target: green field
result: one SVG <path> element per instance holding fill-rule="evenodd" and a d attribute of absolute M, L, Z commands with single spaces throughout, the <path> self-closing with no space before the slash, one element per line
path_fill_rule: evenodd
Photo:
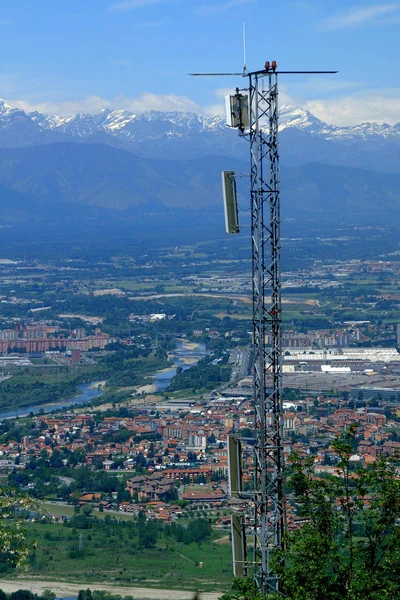
<path fill-rule="evenodd" d="M 107 282 L 108 287 L 122 289 L 129 292 L 142 292 L 157 293 L 157 287 L 162 287 L 164 293 L 182 293 L 191 292 L 194 286 L 181 284 L 178 279 L 171 279 L 165 280 L 155 278 L 154 281 L 136 281 L 135 279 L 129 280 L 115 280 Z M 101 280 L 101 286 L 97 289 L 105 289 L 105 282 Z"/>
<path fill-rule="evenodd" d="M 39 381 L 44 384 L 54 384 L 62 382 L 75 382 L 78 376 L 87 376 L 90 378 L 91 373 L 97 372 L 99 368 L 98 365 L 90 365 L 80 366 L 77 368 L 70 365 L 58 365 L 51 362 L 50 365 L 46 365 L 42 369 L 41 365 L 34 367 L 26 367 L 22 370 L 14 375 L 12 382 L 14 384 L 31 384 Z"/>
<path fill-rule="evenodd" d="M 24 576 L 57 581 L 68 580 L 88 585 L 92 583 L 118 583 L 118 585 L 139 585 L 172 589 L 177 588 L 208 591 L 228 590 L 232 577 L 230 543 L 217 543 L 213 540 L 186 544 L 163 539 L 152 549 L 137 549 L 131 538 L 129 529 L 117 527 L 107 533 L 94 529 L 74 529 L 58 524 L 44 524 L 30 523 L 27 527 L 29 540 L 37 542 L 37 547 L 31 558 L 31 564 Z M 226 533 L 221 533 L 214 539 L 227 538 Z M 9 578 L 11 573 L 6 573 L 4 577 Z"/>

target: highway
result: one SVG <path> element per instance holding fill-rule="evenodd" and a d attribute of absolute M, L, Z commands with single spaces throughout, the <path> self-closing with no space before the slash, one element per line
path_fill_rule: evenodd
<path fill-rule="evenodd" d="M 229 362 L 230 362 L 232 366 L 231 383 L 236 383 L 244 378 L 248 375 L 249 368 L 250 354 L 250 350 L 247 348 L 236 348 L 231 350 Z"/>

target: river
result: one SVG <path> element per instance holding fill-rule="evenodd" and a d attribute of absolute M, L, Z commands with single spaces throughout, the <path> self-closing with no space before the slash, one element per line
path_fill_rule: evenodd
<path fill-rule="evenodd" d="M 79 395 L 58 401 L 60 402 L 43 404 L 22 406 L 8 410 L 0 412 L 0 419 L 26 416 L 31 413 L 36 414 L 42 411 L 46 413 L 78 404 L 83 404 L 102 394 L 102 391 L 97 388 L 96 383 L 98 382 L 91 382 L 91 383 L 79 385 L 78 387 L 81 393 Z"/>
<path fill-rule="evenodd" d="M 179 367 L 185 370 L 193 366 L 208 354 L 205 344 L 201 342 L 200 343 L 191 345 L 184 341 L 180 340 L 172 356 L 174 367 L 155 374 L 154 379 L 155 391 L 159 392 L 167 388 Z M 96 381 L 91 383 L 79 385 L 80 394 L 74 397 L 67 398 L 56 403 L 23 406 L 0 412 L 0 419 L 19 417 L 25 416 L 31 413 L 36 414 L 42 411 L 46 413 L 79 404 L 83 404 L 101 395 L 102 391 L 97 388 Z M 186 359 L 190 359 L 190 364 L 185 363 Z"/>
<path fill-rule="evenodd" d="M 178 366 L 185 370 L 193 366 L 208 354 L 205 344 L 201 342 L 192 347 L 184 341 L 179 341 L 176 349 L 172 357 L 175 366 L 170 369 L 164 370 L 156 374 L 154 379 L 155 391 L 158 392 L 162 391 L 168 387 L 172 379 L 176 374 Z M 188 364 L 184 363 L 185 359 L 190 359 L 192 363 Z"/>

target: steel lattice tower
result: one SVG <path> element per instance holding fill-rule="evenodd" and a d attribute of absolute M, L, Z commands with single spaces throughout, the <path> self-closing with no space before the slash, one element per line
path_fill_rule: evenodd
<path fill-rule="evenodd" d="M 278 143 L 278 73 L 249 74 L 250 195 L 251 227 L 253 326 L 255 434 L 254 459 L 254 547 L 253 554 L 254 576 L 261 591 L 278 590 L 279 584 L 277 577 L 271 572 L 270 554 L 273 549 L 284 547 L 285 510 L 282 419 L 281 300 L 279 164 Z"/>
<path fill-rule="evenodd" d="M 248 78 L 248 87 L 244 90 L 248 95 L 248 108 L 242 105 L 240 90 L 236 88 L 235 122 L 232 126 L 238 128 L 241 136 L 250 139 L 250 191 L 253 325 L 255 440 L 254 447 L 254 490 L 248 494 L 237 490 L 234 494 L 253 501 L 253 556 L 248 558 L 245 525 L 241 527 L 243 566 L 243 575 L 252 570 L 258 589 L 263 592 L 280 591 L 280 581 L 271 564 L 271 557 L 274 550 L 284 550 L 286 522 L 286 502 L 284 480 L 282 385 L 281 296 L 279 155 L 278 148 L 278 73 L 275 60 L 271 66 L 267 61 L 263 70 L 239 73 L 194 73 L 195 76 L 242 76 Z M 279 71 L 279 74 L 326 74 L 338 71 Z M 248 124 L 245 123 L 244 112 L 248 113 Z"/>

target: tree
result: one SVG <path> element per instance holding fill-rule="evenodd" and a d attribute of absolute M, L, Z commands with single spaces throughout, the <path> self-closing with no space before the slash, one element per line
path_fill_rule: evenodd
<path fill-rule="evenodd" d="M 336 476 L 320 478 L 314 475 L 312 458 L 303 459 L 293 454 L 290 464 L 289 490 L 305 521 L 301 528 L 286 535 L 284 551 L 276 551 L 272 558 L 272 571 L 279 576 L 282 588 L 279 596 L 272 592 L 264 597 L 268 600 L 282 598 L 289 600 L 400 600 L 400 483 L 397 478 L 395 460 L 382 458 L 371 465 L 354 470 L 350 462 L 356 433 L 356 425 L 351 425 L 346 433 L 332 443 L 338 461 Z M 232 591 L 222 596 L 221 600 L 261 600 L 263 596 L 257 593 L 251 580 L 245 578 L 235 581 Z"/>
<path fill-rule="evenodd" d="M 156 545 L 158 537 L 158 524 L 153 521 L 146 522 L 146 520 L 143 512 L 140 512 L 138 516 L 138 522 L 137 520 L 138 530 L 138 544 L 141 549 L 145 548 L 149 549 L 154 547 Z"/>
<path fill-rule="evenodd" d="M 86 517 L 88 517 L 92 515 L 93 511 L 94 508 L 92 504 L 90 504 L 82 506 L 82 514 Z"/>
<path fill-rule="evenodd" d="M 214 444 L 216 443 L 216 439 L 214 433 L 210 433 L 212 434 L 208 437 L 207 442 L 209 444 Z"/>
<path fill-rule="evenodd" d="M 3 487 L 0 490 L 0 511 L 1 515 L 0 524 L 0 561 L 12 567 L 26 567 L 28 555 L 35 546 L 30 544 L 27 541 L 22 521 L 19 517 L 19 511 L 32 506 L 32 501 L 29 497 L 18 494 L 14 490 Z"/>
<path fill-rule="evenodd" d="M 49 462 L 51 467 L 54 468 L 62 468 L 63 466 L 63 462 L 61 453 L 59 450 L 55 450 L 52 454 Z"/>
<path fill-rule="evenodd" d="M 41 599 L 44 600 L 55 600 L 56 596 L 56 594 L 50 590 L 49 589 L 45 589 L 41 595 Z"/>
<path fill-rule="evenodd" d="M 389 420 L 390 419 L 391 419 L 393 415 L 392 414 L 392 409 L 389 407 L 385 407 L 384 412 L 385 417 Z"/>
<path fill-rule="evenodd" d="M 35 598 L 34 594 L 30 591 L 21 589 L 14 592 L 10 594 L 10 600 L 34 600 Z"/>
<path fill-rule="evenodd" d="M 254 581 L 249 577 L 244 578 L 238 578 L 233 581 L 232 588 L 230 592 L 226 593 L 221 596 L 220 600 L 264 600 L 265 596 L 257 591 Z"/>
<path fill-rule="evenodd" d="M 355 474 L 349 459 L 353 452 L 352 444 L 356 434 L 356 426 L 352 425 L 344 435 L 334 441 L 333 447 L 339 461 L 337 465 L 337 476 L 320 479 L 315 477 L 311 459 L 303 460 L 296 456 L 292 457 L 291 466 L 292 474 L 289 480 L 297 503 L 306 522 L 301 529 L 287 535 L 285 552 L 279 552 L 274 556 L 276 573 L 280 576 L 285 596 L 288 600 L 312 600 L 321 598 L 328 600 L 398 600 L 399 596 L 398 583 L 400 579 L 400 485 L 396 477 L 394 461 L 383 458 L 372 465 L 360 468 Z"/>

